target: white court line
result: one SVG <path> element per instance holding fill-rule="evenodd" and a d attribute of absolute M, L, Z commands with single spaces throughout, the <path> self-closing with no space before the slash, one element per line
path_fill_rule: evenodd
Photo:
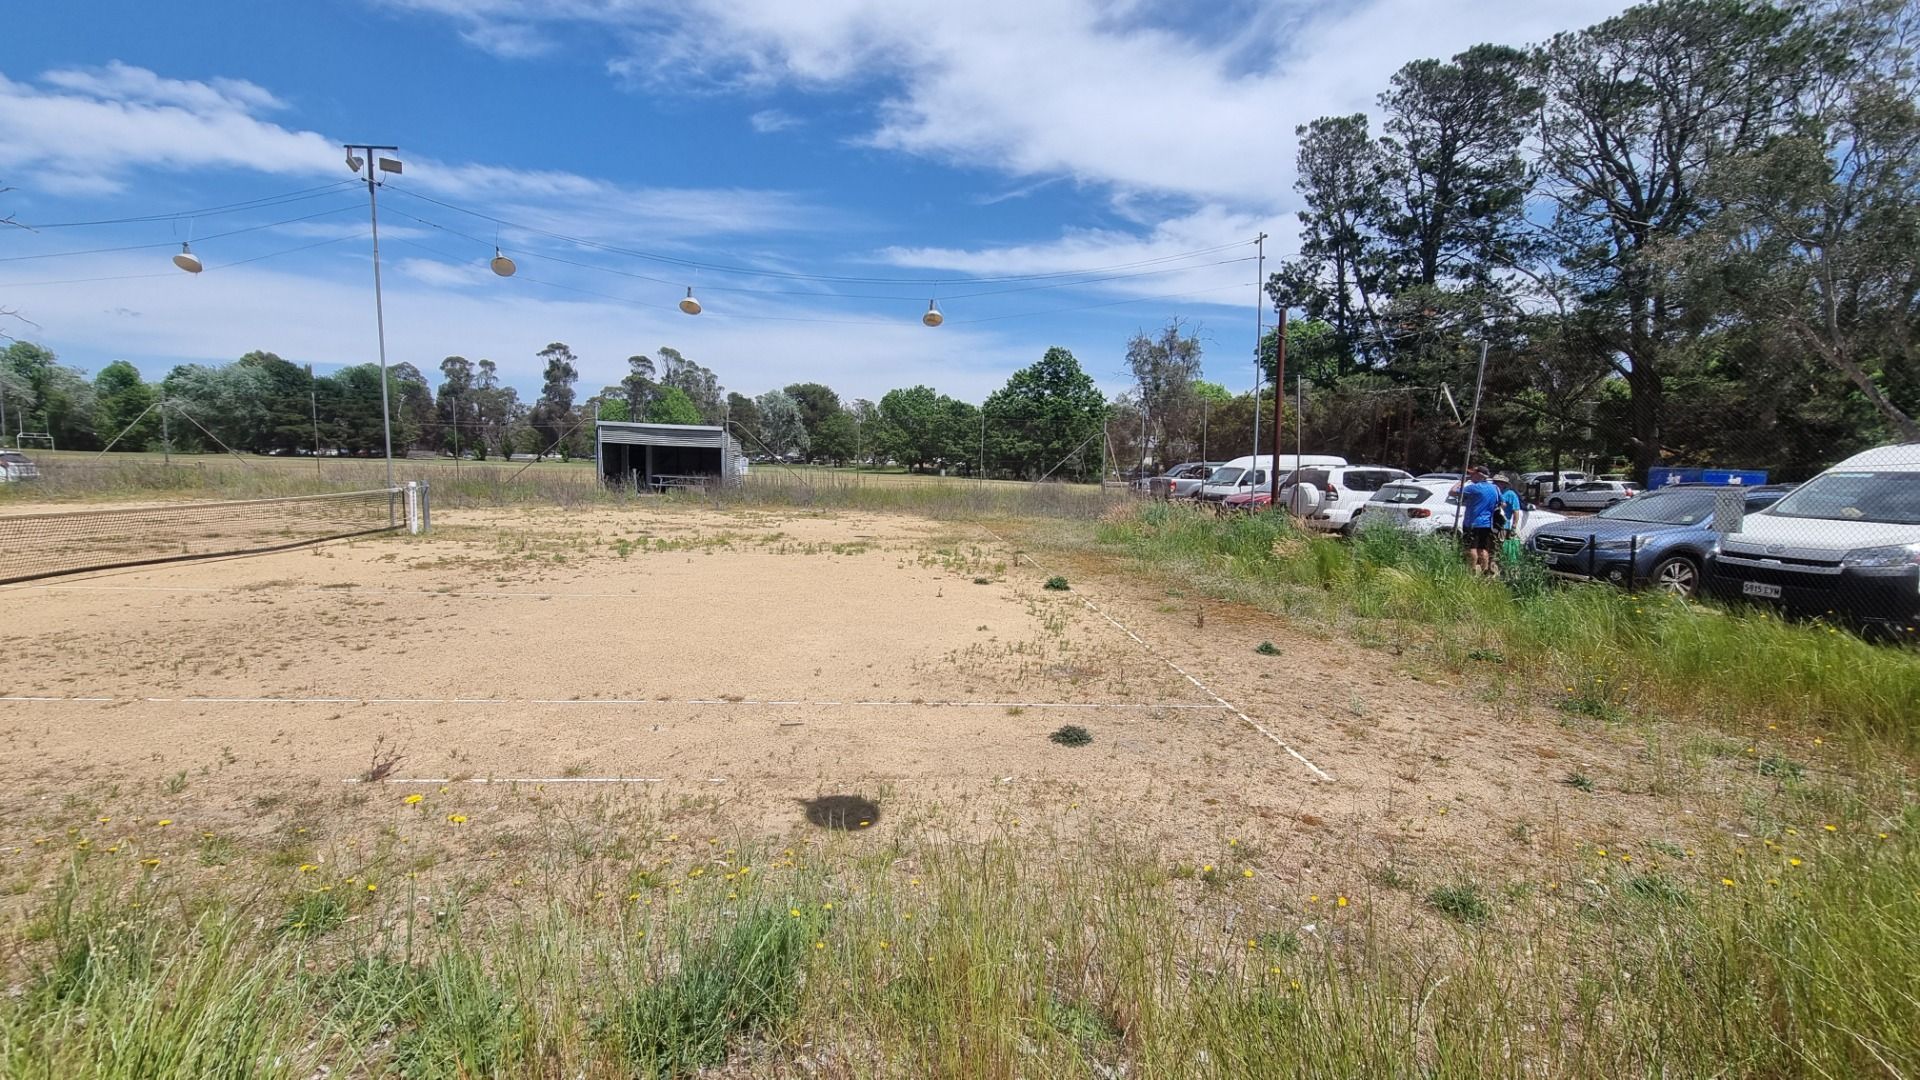
<path fill-rule="evenodd" d="M 614 776 L 610 777 L 488 777 L 440 778 L 415 777 L 397 778 L 390 777 L 377 781 L 369 781 L 359 777 L 343 778 L 340 783 L 354 785 L 373 783 L 396 786 L 417 786 L 463 784 L 481 785 L 542 784 L 658 784 L 675 782 L 675 778 Z M 863 781 L 894 783 L 948 783 L 952 778 L 913 776 L 863 777 Z M 710 777 L 703 780 L 688 778 L 688 782 L 703 782 L 716 784 L 734 782 L 729 777 Z M 1009 776 L 983 781 L 996 784 L 1012 783 L 1017 778 Z M 781 776 L 775 780 L 792 779 Z"/>
<path fill-rule="evenodd" d="M 1231 711 L 1241 720 L 1279 746 L 1320 779 L 1333 783 L 1335 778 L 1299 752 L 1273 732 L 1236 707 L 1169 658 L 1163 655 L 1130 629 L 1077 591 L 1074 596 L 1079 602 L 1126 635 L 1147 652 L 1164 663 L 1217 703 L 1218 707 Z M 1051 575 L 1055 573 L 1030 555 L 1014 549 L 1014 561 L 1024 557 L 1042 572 Z M 976 522 L 979 527 L 1007 547 L 1012 548 L 1012 544 L 983 524 Z"/>
<path fill-rule="evenodd" d="M 146 696 L 0 695 L 0 703 L 95 703 L 142 702 L 149 703 L 295 705 L 324 704 L 371 705 L 386 704 L 435 705 L 487 704 L 619 707 L 660 707 L 694 705 L 711 705 L 735 707 L 839 707 L 1076 709 L 1091 710 L 1217 710 L 1232 707 L 1222 704 L 1166 703 L 1099 703 L 923 700 L 917 701 L 865 701 L 811 700 L 606 698 L 534 699 L 401 697 Z"/>

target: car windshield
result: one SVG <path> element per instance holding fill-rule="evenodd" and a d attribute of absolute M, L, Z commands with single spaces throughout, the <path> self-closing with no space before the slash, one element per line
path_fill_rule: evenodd
<path fill-rule="evenodd" d="M 17 464 L 23 463 L 27 463 L 28 459 L 23 455 L 16 453 L 0 453 L 0 461 L 4 461 Z"/>
<path fill-rule="evenodd" d="M 1597 512 L 1596 517 L 1607 519 L 1678 525 L 1693 525 L 1711 521 L 1719 493 L 1714 491 L 1693 490 L 1689 491 L 1657 491 L 1617 504 Z"/>
<path fill-rule="evenodd" d="M 1225 467 L 1215 471 L 1208 479 L 1209 485 L 1230 485 L 1237 481 L 1244 470 L 1237 467 Z"/>
<path fill-rule="evenodd" d="M 1381 488 L 1370 501 L 1378 503 L 1405 504 L 1416 504 L 1424 502 L 1433 495 L 1429 489 L 1405 485 L 1388 485 Z"/>
<path fill-rule="evenodd" d="M 1780 517 L 1867 522 L 1904 525 L 1920 525 L 1920 471 L 1833 471 L 1821 475 L 1774 504 L 1767 513 Z"/>

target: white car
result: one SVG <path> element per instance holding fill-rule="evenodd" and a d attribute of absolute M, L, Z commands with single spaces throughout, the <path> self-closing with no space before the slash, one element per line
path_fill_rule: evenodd
<path fill-rule="evenodd" d="M 1203 502 L 1219 504 L 1229 496 L 1267 490 L 1269 485 L 1269 470 L 1274 467 L 1275 458 L 1272 454 L 1236 458 L 1215 469 L 1195 494 Z M 1347 460 L 1336 456 L 1314 455 L 1279 455 L 1278 468 L 1289 471 L 1302 466 L 1344 466 Z"/>
<path fill-rule="evenodd" d="M 1371 465 L 1347 465 L 1343 466 L 1307 466 L 1282 479 L 1279 495 L 1280 503 L 1312 530 L 1349 534 L 1355 514 L 1374 494 L 1388 484 L 1412 479 L 1411 473 L 1395 468 Z"/>
<path fill-rule="evenodd" d="M 36 465 L 24 455 L 11 450 L 0 450 L 0 483 L 33 480 L 39 479 L 40 474 Z"/>
<path fill-rule="evenodd" d="M 1355 515 L 1354 528 L 1392 526 L 1423 535 L 1453 535 L 1460 526 L 1461 510 L 1457 493 L 1458 481 L 1403 480 L 1383 486 Z M 1567 519 L 1565 515 L 1537 509 L 1524 509 L 1515 532 L 1523 541 L 1540 527 Z"/>
<path fill-rule="evenodd" d="M 1863 626 L 1875 627 L 1899 641 L 1920 641 L 1920 443 L 1869 450 L 1842 461 L 1767 508 L 1744 516 L 1738 530 L 1722 535 L 1717 552 L 1709 557 L 1707 591 L 1728 600 L 1775 605 L 1795 613 L 1818 618 L 1833 615 Z"/>
<path fill-rule="evenodd" d="M 1550 495 L 1546 500 L 1547 507 L 1553 510 L 1570 509 L 1603 509 L 1635 496 L 1638 492 L 1631 484 L 1619 481 L 1590 480 L 1572 484 Z"/>

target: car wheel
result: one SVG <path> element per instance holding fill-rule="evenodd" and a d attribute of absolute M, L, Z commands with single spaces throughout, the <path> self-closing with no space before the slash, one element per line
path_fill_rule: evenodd
<path fill-rule="evenodd" d="M 1565 501 L 1557 497 L 1553 497 L 1548 500 L 1547 505 L 1549 509 L 1557 511 L 1565 509 Z"/>
<path fill-rule="evenodd" d="M 1700 582 L 1700 569 L 1692 559 L 1684 556 L 1672 556 L 1658 563 L 1649 575 L 1649 584 L 1657 590 L 1682 598 L 1691 598 L 1696 595 Z"/>

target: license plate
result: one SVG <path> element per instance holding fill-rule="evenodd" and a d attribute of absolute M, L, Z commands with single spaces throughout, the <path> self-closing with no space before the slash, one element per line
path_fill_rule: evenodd
<path fill-rule="evenodd" d="M 1563 557 L 1557 554 L 1547 554 L 1545 560 L 1546 564 L 1550 566 L 1555 566 L 1560 565 Z"/>
<path fill-rule="evenodd" d="M 1742 583 L 1743 595 L 1766 599 L 1779 599 L 1782 594 L 1781 586 L 1774 584 L 1750 581 Z"/>

